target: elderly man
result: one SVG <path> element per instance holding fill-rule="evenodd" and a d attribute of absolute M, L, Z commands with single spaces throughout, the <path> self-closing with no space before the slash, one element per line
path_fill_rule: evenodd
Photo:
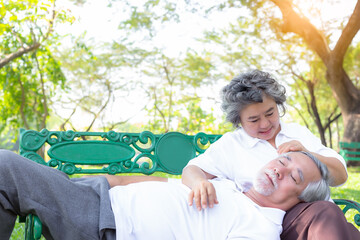
<path fill-rule="evenodd" d="M 0 151 L 0 239 L 7 239 L 10 235 L 17 215 L 36 214 L 44 224 L 44 234 L 47 239 L 116 239 L 165 239 L 278 239 L 282 229 L 281 224 L 285 211 L 301 201 L 307 202 L 319 200 L 325 200 L 329 197 L 328 178 L 328 170 L 322 163 L 309 153 L 303 152 L 293 152 L 279 157 L 271 161 L 259 171 L 258 176 L 250 190 L 244 193 L 238 191 L 232 182 L 224 179 L 216 179 L 212 180 L 218 194 L 218 199 L 223 203 L 198 212 L 192 203 L 187 204 L 188 195 L 191 190 L 180 182 L 172 181 L 167 183 L 151 181 L 114 187 L 109 190 L 109 185 L 105 177 L 70 179 L 61 172 L 32 162 L 8 151 Z"/>

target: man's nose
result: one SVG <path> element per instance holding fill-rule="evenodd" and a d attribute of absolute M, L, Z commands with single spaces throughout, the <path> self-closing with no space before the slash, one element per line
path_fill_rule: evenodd
<path fill-rule="evenodd" d="M 276 176 L 279 180 L 283 179 L 284 176 L 288 170 L 287 168 L 283 166 L 278 166 L 280 167 L 275 167 L 274 170 L 274 172 Z"/>

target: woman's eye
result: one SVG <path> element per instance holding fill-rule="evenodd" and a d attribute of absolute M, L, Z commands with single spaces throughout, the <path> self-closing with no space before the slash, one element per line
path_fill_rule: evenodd
<path fill-rule="evenodd" d="M 280 164 L 284 165 L 285 167 L 285 164 L 280 160 L 279 159 Z"/>
<path fill-rule="evenodd" d="M 273 115 L 273 112 L 269 113 L 265 116 L 268 117 L 269 117 Z"/>
<path fill-rule="evenodd" d="M 291 177 L 296 184 L 297 184 L 297 183 L 296 179 L 292 176 Z"/>

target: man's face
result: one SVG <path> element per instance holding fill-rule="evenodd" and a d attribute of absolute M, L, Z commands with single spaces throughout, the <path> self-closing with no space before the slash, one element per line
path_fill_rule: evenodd
<path fill-rule="evenodd" d="M 271 161 L 260 170 L 254 182 L 254 187 L 255 191 L 262 195 L 276 207 L 286 210 L 299 202 L 298 197 L 310 182 L 317 181 L 321 179 L 320 171 L 312 160 L 307 156 L 299 152 L 288 153 L 288 156 L 281 156 Z"/>
<path fill-rule="evenodd" d="M 262 103 L 257 103 L 251 104 L 246 107 L 239 113 L 240 117 L 241 125 L 248 135 L 252 137 L 261 139 L 269 141 L 269 140 L 274 139 L 277 134 L 280 130 L 280 125 L 279 114 L 276 102 L 271 98 L 270 98 L 265 95 Z"/>

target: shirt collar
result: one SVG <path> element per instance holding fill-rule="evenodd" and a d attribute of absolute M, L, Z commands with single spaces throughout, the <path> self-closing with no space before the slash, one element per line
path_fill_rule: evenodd
<path fill-rule="evenodd" d="M 244 128 L 241 127 L 239 130 L 242 136 L 244 141 L 243 146 L 247 148 L 252 148 L 259 142 L 264 141 L 266 141 L 259 138 L 256 138 L 252 137 L 245 132 Z M 277 134 L 283 134 L 287 136 L 291 136 L 290 135 L 286 133 L 290 132 L 288 127 L 281 121 L 280 122 L 280 127 L 281 129 L 279 133 Z"/>
<path fill-rule="evenodd" d="M 261 139 L 252 137 L 246 133 L 246 131 L 241 127 L 239 130 L 240 133 L 242 137 L 243 142 L 243 146 L 247 148 L 251 148 L 255 146 L 260 140 L 261 142 Z"/>
<path fill-rule="evenodd" d="M 252 148 L 259 142 L 264 141 L 266 141 L 261 139 L 252 137 L 248 135 L 242 127 L 239 130 L 241 134 L 244 141 L 243 144 L 244 147 L 248 148 Z M 289 138 L 293 138 L 296 139 L 299 133 L 293 128 L 287 124 L 283 123 L 280 119 L 280 125 L 281 129 L 277 136 L 282 135 L 283 135 Z"/>
<path fill-rule="evenodd" d="M 280 209 L 264 207 L 259 207 L 259 211 L 261 211 L 263 215 L 271 221 L 278 225 L 282 225 L 283 219 L 286 212 Z"/>
<path fill-rule="evenodd" d="M 267 207 L 263 207 L 252 201 L 250 198 L 246 197 L 253 205 L 258 211 L 270 221 L 277 225 L 282 225 L 283 219 L 286 212 L 282 210 L 277 208 Z M 245 194 L 244 195 L 245 197 Z"/>

